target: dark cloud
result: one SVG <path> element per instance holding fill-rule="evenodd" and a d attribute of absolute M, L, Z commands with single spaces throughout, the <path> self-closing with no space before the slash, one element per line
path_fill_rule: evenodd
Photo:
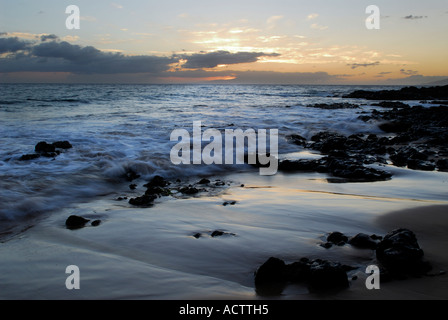
<path fill-rule="evenodd" d="M 0 59 L 0 72 L 68 72 L 78 74 L 89 74 L 150 73 L 159 73 L 169 70 L 171 64 L 177 63 L 181 60 L 188 60 L 181 68 L 188 69 L 194 69 L 213 68 L 221 64 L 232 64 L 256 62 L 262 56 L 278 56 L 278 54 L 255 52 L 243 52 L 231 53 L 227 51 L 219 51 L 207 53 L 173 55 L 169 57 L 152 56 L 146 55 L 130 56 L 117 53 L 103 52 L 92 46 L 82 46 L 71 44 L 65 41 L 60 41 L 55 34 L 40 36 L 41 42 L 32 44 L 16 38 L 0 38 L 0 53 L 11 52 L 8 57 Z"/>
<path fill-rule="evenodd" d="M 225 65 L 256 62 L 260 57 L 267 56 L 279 56 L 279 54 L 275 53 L 270 54 L 261 52 L 243 52 L 231 53 L 227 51 L 214 51 L 216 52 L 205 53 L 201 53 L 189 55 L 179 55 L 179 58 L 187 60 L 187 61 L 182 67 L 186 69 L 194 69 L 209 68 L 213 68 L 219 65 Z"/>
<path fill-rule="evenodd" d="M 427 16 L 419 16 L 409 15 L 402 18 L 404 19 L 413 20 L 427 18 Z"/>
<path fill-rule="evenodd" d="M 91 74 L 95 73 L 102 74 L 135 73 L 156 73 L 165 71 L 169 69 L 169 65 L 178 61 L 170 57 L 144 56 L 126 56 L 120 53 L 113 53 L 103 52 L 91 46 L 82 47 L 78 45 L 73 45 L 67 42 L 44 42 L 30 47 L 26 43 L 15 38 L 0 39 L 0 52 L 14 52 L 27 48 L 26 52 L 18 53 L 7 58 L 0 59 L 0 72 L 69 72 L 77 74 Z"/>
<path fill-rule="evenodd" d="M 26 49 L 31 45 L 27 42 L 23 41 L 16 37 L 12 37 L 8 38 L 0 38 L 0 53 L 5 53 L 9 52 L 13 53 L 22 50 Z"/>
<path fill-rule="evenodd" d="M 347 64 L 347 66 L 349 66 L 353 69 L 355 69 L 359 67 L 364 67 L 377 66 L 381 63 L 378 61 L 377 62 L 369 63 L 359 63 Z"/>
<path fill-rule="evenodd" d="M 41 37 L 41 41 L 44 42 L 47 40 L 58 40 L 59 38 L 59 37 L 53 34 L 48 34 L 50 35 L 42 35 Z"/>
<path fill-rule="evenodd" d="M 418 73 L 418 71 L 412 70 L 408 70 L 402 69 L 399 71 L 403 74 L 408 75 L 417 75 Z"/>

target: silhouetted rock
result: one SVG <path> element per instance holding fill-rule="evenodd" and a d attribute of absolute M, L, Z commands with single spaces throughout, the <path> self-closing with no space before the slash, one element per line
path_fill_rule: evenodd
<path fill-rule="evenodd" d="M 80 216 L 74 215 L 72 215 L 68 217 L 65 223 L 66 227 L 69 229 L 76 229 L 84 227 L 87 222 L 91 220 L 87 219 L 86 219 Z"/>
<path fill-rule="evenodd" d="M 152 180 L 143 186 L 148 188 L 152 187 L 165 187 L 169 184 L 168 183 L 162 176 L 157 175 L 150 179 Z"/>
<path fill-rule="evenodd" d="M 55 148 L 65 149 L 69 149 L 73 147 L 72 146 L 70 142 L 68 141 L 57 141 L 52 144 Z"/>
<path fill-rule="evenodd" d="M 359 108 L 359 105 L 352 104 L 348 103 L 335 103 L 329 104 L 322 103 L 318 104 L 314 104 L 306 105 L 306 107 L 309 107 L 323 109 L 331 109 L 329 110 L 338 109 L 354 109 Z"/>
<path fill-rule="evenodd" d="M 181 193 L 190 195 L 199 193 L 199 190 L 198 189 L 194 187 L 189 186 L 187 187 L 183 187 L 179 190 Z"/>
<path fill-rule="evenodd" d="M 351 93 L 343 97 L 346 98 L 361 98 L 369 100 L 419 100 L 448 99 L 448 85 L 443 86 L 427 87 L 418 88 L 416 87 L 405 87 L 398 90 L 386 90 L 374 91 L 358 90 Z"/>
<path fill-rule="evenodd" d="M 424 252 L 419 245 L 416 236 L 410 229 L 401 228 L 389 232 L 378 245 L 376 251 L 376 257 L 390 273 L 397 275 L 402 275 L 411 274 L 416 275 L 423 274 L 429 271 L 431 267 L 429 263 L 423 261 Z"/>
<path fill-rule="evenodd" d="M 331 232 L 327 237 L 327 242 L 329 242 L 337 245 L 341 245 L 345 244 L 348 240 L 348 237 L 343 234 L 343 233 L 335 231 L 336 232 Z"/>
<path fill-rule="evenodd" d="M 101 224 L 101 220 L 95 220 L 91 222 L 91 225 L 95 227 L 100 225 Z"/>
<path fill-rule="evenodd" d="M 283 260 L 271 256 L 256 272 L 255 275 L 255 283 L 257 287 L 269 286 L 276 282 L 280 288 L 287 283 L 305 282 L 312 291 L 321 291 L 347 288 L 349 284 L 346 272 L 355 268 L 344 265 L 337 262 L 331 262 L 326 260 L 318 259 L 311 260 L 307 258 L 303 258 L 296 262 L 287 265 Z"/>
<path fill-rule="evenodd" d="M 24 154 L 26 155 L 22 155 L 19 159 L 21 161 L 26 161 L 36 159 L 40 157 L 42 155 L 38 154 Z"/>
<path fill-rule="evenodd" d="M 147 206 L 152 204 L 153 202 L 157 197 L 158 196 L 152 195 L 145 195 L 139 197 L 129 199 L 129 204 L 136 206 Z"/>
<path fill-rule="evenodd" d="M 35 152 L 40 153 L 50 153 L 55 152 L 55 146 L 44 141 L 40 141 L 42 142 L 37 143 L 35 147 Z"/>
<path fill-rule="evenodd" d="M 358 233 L 358 234 L 352 237 L 348 240 L 348 243 L 353 246 L 364 249 L 370 249 L 375 250 L 378 244 L 372 237 L 366 234 L 362 233 Z"/>

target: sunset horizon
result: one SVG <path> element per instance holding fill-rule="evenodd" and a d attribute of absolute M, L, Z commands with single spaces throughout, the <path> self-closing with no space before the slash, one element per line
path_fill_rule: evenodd
<path fill-rule="evenodd" d="M 302 1 L 280 1 L 275 3 L 250 1 L 207 2 L 207 6 L 200 1 L 160 3 L 144 1 L 134 1 L 125 4 L 109 1 L 92 4 L 86 1 L 78 1 L 75 5 L 79 10 L 78 28 L 69 28 L 75 12 L 67 11 L 71 3 L 62 1 L 55 6 L 52 1 L 30 2 L 26 7 L 0 1 L 0 83 L 30 82 L 53 83 L 142 83 L 154 84 L 181 83 L 275 84 L 390 85 L 419 85 L 446 82 L 448 78 L 447 43 L 442 41 L 446 31 L 448 14 L 443 1 L 434 0 L 424 5 L 414 1 L 401 5 L 378 0 L 375 5 L 379 12 L 368 11 L 370 2 L 348 0 L 338 5 L 327 0 L 312 4 Z M 378 22 L 377 28 L 368 28 L 368 23 Z"/>

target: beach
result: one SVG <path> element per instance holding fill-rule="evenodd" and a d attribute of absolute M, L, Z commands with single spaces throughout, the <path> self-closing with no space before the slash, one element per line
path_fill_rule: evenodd
<path fill-rule="evenodd" d="M 367 290 L 364 283 L 367 276 L 365 269 L 367 265 L 376 263 L 374 251 L 354 248 L 348 245 L 326 249 L 321 246 L 327 233 L 337 230 L 349 235 L 361 232 L 383 235 L 397 227 L 408 227 L 415 232 L 427 259 L 433 264 L 433 271 L 446 270 L 448 266 L 444 248 L 446 244 L 446 201 L 408 198 L 373 192 L 360 195 L 357 184 L 324 184 L 325 177 L 319 174 L 266 177 L 241 174 L 227 177 L 234 185 L 215 196 L 206 195 L 184 199 L 166 199 L 150 208 L 130 208 L 127 204 L 116 201 L 114 195 L 62 210 L 42 219 L 25 231 L 2 243 L 1 260 L 2 299 L 183 299 L 191 300 L 228 299 L 256 300 L 261 299 L 446 299 L 446 275 L 387 282 L 381 285 L 381 290 Z M 305 285 L 290 285 L 285 287 L 281 295 L 268 296 L 258 293 L 254 284 L 254 273 L 261 264 L 271 256 L 293 262 L 303 257 L 333 260 L 358 267 L 349 273 L 350 287 L 335 294 L 311 293 Z M 81 229 L 70 230 L 65 227 L 65 220 L 72 213 L 92 220 L 101 219 L 101 224 L 95 227 L 88 225 Z M 65 285 L 66 278 L 65 267 L 76 264 L 80 270 L 80 290 L 68 290 Z M 210 236 L 214 230 L 224 231 L 223 235 L 216 237 Z M 420 177 L 421 184 L 435 180 Z M 226 201 L 237 201 L 232 205 L 223 205 Z"/>
<path fill-rule="evenodd" d="M 348 95 L 364 86 L 235 86 L 193 85 L 189 86 L 91 85 L 2 85 L 4 95 L 1 102 L 0 213 L 1 230 L 0 247 L 0 300 L 77 300 L 267 300 L 446 299 L 447 259 L 444 249 L 446 243 L 447 163 L 445 107 L 434 107 L 433 102 L 412 100 L 376 102 Z M 169 137 L 175 128 L 188 133 L 195 123 L 202 123 L 196 130 L 221 133 L 231 130 L 275 130 L 278 143 L 278 169 L 273 175 L 262 175 L 262 164 L 213 164 L 173 163 L 169 153 L 178 141 Z M 340 231 L 348 240 L 361 233 L 378 245 L 387 234 L 398 228 L 407 228 L 413 232 L 432 270 L 404 279 L 387 281 L 383 274 L 380 290 L 366 288 L 367 265 L 381 265 L 374 248 L 360 248 L 347 241 L 329 243 L 329 235 Z M 337 290 L 315 290 L 305 281 L 281 282 L 273 292 L 260 287 L 255 280 L 262 265 L 272 256 L 288 265 L 304 259 L 318 264 L 326 261 L 347 267 L 343 274 L 348 284 Z M 193 135 L 188 149 L 197 145 L 205 149 L 210 141 Z M 77 270 L 79 288 L 71 288 L 72 272 Z M 82 221 L 75 229 L 67 222 L 73 215 Z M 392 89 L 388 87 L 366 87 L 371 90 Z"/>

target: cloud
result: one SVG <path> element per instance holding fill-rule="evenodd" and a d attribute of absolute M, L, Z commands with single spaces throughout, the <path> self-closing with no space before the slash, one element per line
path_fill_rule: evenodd
<path fill-rule="evenodd" d="M 47 40 L 57 40 L 59 39 L 58 36 L 57 36 L 53 34 L 48 34 L 50 35 L 42 35 L 40 39 L 41 39 L 42 42 L 45 42 Z"/>
<path fill-rule="evenodd" d="M 315 13 L 311 13 L 313 14 L 310 14 L 307 16 L 307 20 L 312 20 L 318 17 L 319 15 Z"/>
<path fill-rule="evenodd" d="M 280 55 L 276 53 L 252 52 L 239 52 L 219 51 L 204 53 L 194 53 L 174 54 L 170 56 L 140 55 L 130 56 L 120 52 L 108 51 L 102 51 L 92 46 L 83 46 L 72 44 L 66 41 L 62 41 L 55 35 L 40 35 L 40 41 L 32 42 L 15 37 L 5 38 L 0 38 L 0 53 L 9 53 L 0 60 L 0 72 L 66 72 L 76 74 L 130 74 L 145 73 L 160 74 L 170 70 L 177 64 L 177 70 L 186 69 L 207 69 L 214 68 L 220 65 L 228 65 L 257 62 L 260 57 L 275 57 Z"/>
<path fill-rule="evenodd" d="M 418 73 L 418 71 L 412 70 L 408 70 L 402 69 L 399 71 L 403 74 L 412 76 L 413 75 L 417 75 Z"/>
<path fill-rule="evenodd" d="M 256 62 L 260 57 L 267 56 L 280 56 L 276 53 L 250 52 L 241 52 L 231 53 L 227 51 L 214 51 L 216 52 L 204 53 L 200 53 L 188 55 L 180 55 L 179 58 L 187 61 L 182 67 L 186 69 L 194 69 L 209 68 L 213 68 L 219 65 L 224 65 L 246 63 Z"/>
<path fill-rule="evenodd" d="M 30 43 L 25 41 L 19 40 L 19 38 L 17 37 L 11 37 L 9 38 L 0 38 L 0 53 L 8 53 L 6 52 L 13 53 L 26 49 L 30 46 Z"/>
<path fill-rule="evenodd" d="M 409 15 L 402 18 L 404 19 L 411 20 L 415 20 L 419 19 L 428 18 L 427 16 L 415 16 L 411 14 L 412 15 Z"/>
<path fill-rule="evenodd" d="M 118 9 L 123 9 L 123 6 L 121 4 L 115 3 L 111 3 L 112 6 Z"/>
<path fill-rule="evenodd" d="M 310 27 L 311 29 L 320 30 L 324 30 L 328 29 L 328 26 L 323 26 L 316 23 L 312 24 Z"/>
<path fill-rule="evenodd" d="M 347 66 L 349 66 L 353 69 L 355 69 L 359 67 L 364 67 L 377 66 L 381 63 L 378 61 L 370 63 L 359 63 L 347 64 Z"/>
<path fill-rule="evenodd" d="M 146 56 L 127 56 L 120 53 L 106 52 L 101 51 L 91 46 L 82 47 L 78 45 L 74 45 L 65 41 L 59 42 L 54 41 L 50 42 L 43 42 L 34 45 L 16 38 L 0 38 L 0 53 L 11 53 L 8 57 L 0 59 L 0 72 L 68 72 L 76 74 L 95 74 L 144 73 L 159 73 L 170 69 L 170 64 L 177 61 L 172 57 Z"/>

